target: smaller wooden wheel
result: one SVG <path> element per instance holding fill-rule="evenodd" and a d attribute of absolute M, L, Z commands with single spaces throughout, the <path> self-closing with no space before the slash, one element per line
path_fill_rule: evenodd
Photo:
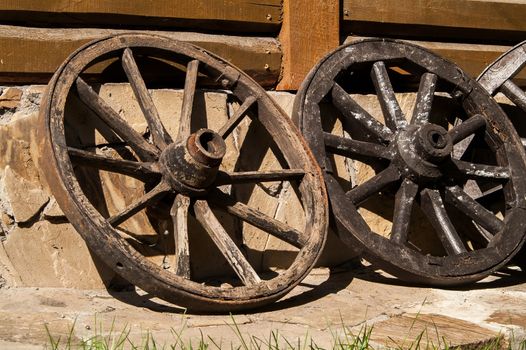
<path fill-rule="evenodd" d="M 57 71 L 49 85 L 40 116 L 40 134 L 43 172 L 60 206 L 94 253 L 125 279 L 156 296 L 195 311 L 232 311 L 265 305 L 284 295 L 306 276 L 318 258 L 325 242 L 328 206 L 320 170 L 297 130 L 261 87 L 238 69 L 200 48 L 158 36 L 139 34 L 115 36 L 92 42 L 72 54 Z M 294 256 L 284 268 L 271 271 L 259 271 L 247 256 L 242 231 L 247 225 L 287 243 Z M 250 205 L 246 199 L 250 190 L 268 181 L 288 186 L 299 202 L 295 216 L 305 219 L 301 228 Z M 137 120 L 127 120 L 102 97 L 90 81 L 90 73 L 107 66 L 105 75 L 110 82 L 124 82 L 129 89 L 125 99 L 137 100 L 142 116 Z M 210 91 L 229 92 L 229 98 L 239 104 L 227 121 L 213 129 L 203 121 L 207 118 L 194 110 L 200 83 Z M 147 85 L 161 81 L 175 88 L 178 77 L 184 87 L 181 109 L 170 111 L 171 117 L 163 119 Z M 282 167 L 266 170 L 244 169 L 242 159 L 253 157 L 262 151 L 271 152 L 278 160 L 272 163 Z M 241 142 L 240 136 L 233 141 L 233 130 L 249 124 L 238 154 L 227 145 Z M 215 253 L 231 268 L 230 273 L 221 274 L 213 259 Z M 192 271 L 204 266 L 213 274 L 205 278 L 196 277 Z M 195 241 L 196 224 L 203 233 L 204 239 Z M 89 112 L 85 123 L 78 123 L 82 110 Z M 252 127 L 259 131 L 257 140 L 250 140 Z M 200 259 L 193 253 L 201 248 Z M 143 130 L 138 127 L 139 123 L 147 124 Z M 108 199 L 117 198 L 110 207 Z M 161 254 L 164 260 L 153 259 Z M 92 132 L 86 124 L 94 125 Z"/>
<path fill-rule="evenodd" d="M 494 96 L 501 91 L 507 98 L 523 111 L 526 112 L 526 93 L 512 80 L 520 73 L 526 71 L 526 41 L 517 45 L 502 55 L 494 62 L 487 67 L 480 75 L 477 80 L 486 90 L 490 94 Z M 522 144 L 526 144 L 525 139 Z"/>
<path fill-rule="evenodd" d="M 508 114 L 520 135 L 522 144 L 526 147 L 526 139 L 521 131 L 524 130 L 524 118 L 526 115 L 526 92 L 520 87 L 519 87 L 515 80 L 520 73 L 526 73 L 526 40 L 503 54 L 486 68 L 479 76 L 477 80 L 486 90 L 490 95 L 494 96 L 501 92 L 519 109 L 512 112 L 521 111 L 523 113 L 517 113 L 515 119 L 512 114 Z M 526 264 L 526 252 L 523 248 L 522 250 L 513 261 L 523 267 L 523 271 Z M 520 85 L 524 85 L 524 80 L 522 80 Z"/>
<path fill-rule="evenodd" d="M 524 92 L 511 80 L 526 67 L 526 41 L 517 45 L 508 51 L 506 52 L 484 70 L 477 79 L 480 84 L 492 95 L 501 92 L 505 95 L 512 101 L 526 110 L 525 102 L 526 98 Z M 522 93 L 518 91 L 520 89 Z"/>
<path fill-rule="evenodd" d="M 524 206 L 525 198 L 524 153 L 517 135 L 509 121 L 487 93 L 455 65 L 418 46 L 392 40 L 366 40 L 342 46 L 324 58 L 311 71 L 298 93 L 294 108 L 294 117 L 325 172 L 325 180 L 340 237 L 351 246 L 358 248 L 369 261 L 390 273 L 406 280 L 437 285 L 453 285 L 478 280 L 497 270 L 519 250 L 525 237 Z M 404 100 L 417 96 L 412 109 L 403 108 L 394 92 L 401 92 Z"/>

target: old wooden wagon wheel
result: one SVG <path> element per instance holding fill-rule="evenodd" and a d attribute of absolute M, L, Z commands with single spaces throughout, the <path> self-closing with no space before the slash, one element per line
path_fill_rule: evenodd
<path fill-rule="evenodd" d="M 323 186 L 322 173 L 295 127 L 265 91 L 245 74 L 225 61 L 198 47 L 159 36 L 137 34 L 115 36 L 92 42 L 72 54 L 58 70 L 49 84 L 40 117 L 40 134 L 43 172 L 60 206 L 94 253 L 125 279 L 156 296 L 193 310 L 225 312 L 260 306 L 274 301 L 289 291 L 307 275 L 321 252 L 326 235 L 328 205 Z M 245 255 L 242 246 L 222 224 L 217 211 L 243 225 L 249 224 L 295 247 L 295 256 L 288 267 L 268 274 L 255 270 Z M 282 165 L 282 169 L 238 171 L 229 171 L 223 161 L 228 150 L 226 141 L 242 123 L 257 124 L 266 134 Z M 269 181 L 291 184 L 299 198 L 305 219 L 304 229 L 298 229 L 236 199 L 233 193 L 235 186 L 251 186 Z M 137 131 L 136 124 L 126 120 L 99 95 L 90 80 L 90 72 L 108 61 L 114 77 L 120 77 L 130 89 L 128 99 L 138 101 L 146 126 L 143 133 Z M 196 89 L 201 83 L 212 90 L 229 91 L 229 96 L 240 104 L 225 124 L 216 130 L 205 128 L 194 130 L 194 119 L 200 117 L 193 109 Z M 179 72 L 184 83 L 182 109 L 174 110 L 169 119 L 177 122 L 176 134 L 170 134 L 163 122 L 146 83 L 149 67 L 165 81 L 176 81 L 175 72 Z M 92 182 L 102 172 L 125 177 L 134 181 L 132 188 L 137 189 L 136 180 L 140 180 L 139 195 L 112 212 L 98 202 L 107 180 L 99 181 L 100 193 L 89 192 L 83 182 Z M 149 258 L 153 243 L 140 235 L 131 236 L 122 226 L 139 214 L 146 215 L 147 221 L 160 232 L 154 232 L 154 237 L 171 234 L 173 260 L 161 267 Z M 232 271 L 228 279 L 194 279 L 191 267 L 198 264 L 214 264 L 208 258 L 215 249 Z M 75 139 L 87 133 L 76 121 L 81 107 L 90 111 L 100 137 L 105 139 L 93 147 L 80 148 Z M 198 223 L 212 246 L 202 261 L 193 260 L 191 239 L 193 234 L 187 223 L 190 218 Z M 76 108 L 68 108 L 70 100 L 79 101 Z M 113 147 L 112 157 L 102 151 Z M 112 195 L 129 196 L 114 189 Z M 263 137 L 256 142 L 261 146 L 266 142 Z"/>
<path fill-rule="evenodd" d="M 298 93 L 294 108 L 294 117 L 323 169 L 330 201 L 340 236 L 348 244 L 359 249 L 370 262 L 399 277 L 410 281 L 440 285 L 453 285 L 478 280 L 495 271 L 512 257 L 523 243 L 525 227 L 524 216 L 525 191 L 523 151 L 513 127 L 489 95 L 474 81 L 453 64 L 420 47 L 402 42 L 378 39 L 358 42 L 340 47 L 320 61 L 311 71 Z M 412 113 L 404 112 L 394 93 L 418 90 Z M 383 233 L 375 231 L 375 222 L 388 219 L 389 224 Z M 362 93 L 373 93 L 374 106 L 363 102 L 372 100 Z"/>
<path fill-rule="evenodd" d="M 524 130 L 523 124 L 524 116 L 526 116 L 526 93 L 517 84 L 516 78 L 520 79 L 519 74 L 526 72 L 526 41 L 517 45 L 503 54 L 492 63 L 481 73 L 477 79 L 490 95 L 495 96 L 500 92 L 510 100 L 516 107 L 513 111 L 505 110 L 510 117 L 521 137 L 522 144 L 526 147 L 526 139 L 520 131 Z M 526 252 L 523 248 L 513 261 L 524 269 L 526 265 Z M 522 113 L 515 113 L 518 111 L 522 111 Z"/>

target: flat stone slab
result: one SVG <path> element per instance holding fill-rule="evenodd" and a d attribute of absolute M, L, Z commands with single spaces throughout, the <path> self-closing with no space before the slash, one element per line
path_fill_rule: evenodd
<path fill-rule="evenodd" d="M 474 349 L 498 342 L 504 346 L 508 341 L 516 345 L 525 339 L 526 289 L 523 272 L 513 271 L 504 277 L 491 277 L 472 286 L 472 290 L 446 290 L 408 286 L 367 266 L 350 265 L 345 268 L 316 269 L 284 299 L 256 312 L 232 315 L 193 315 L 140 291 L 111 293 L 105 290 L 84 290 L 60 288 L 0 288 L 0 348 L 5 349 L 31 348 L 48 344 L 46 325 L 54 338 L 67 339 L 70 329 L 74 327 L 72 337 L 74 342 L 97 334 L 108 335 L 112 326 L 114 337 L 124 330 L 128 330 L 130 340 L 139 345 L 149 331 L 158 345 L 175 344 L 180 340 L 195 347 L 202 338 L 213 348 L 212 340 L 223 348 L 238 347 L 243 340 L 249 344 L 265 344 L 274 334 L 281 348 L 285 348 L 288 342 L 295 345 L 313 342 L 319 347 L 332 349 L 338 340 L 343 340 L 351 334 L 357 335 L 363 330 L 372 329 L 370 342 L 375 349 L 387 346 L 408 348 L 420 338 L 421 348 L 426 344 L 464 346 Z"/>

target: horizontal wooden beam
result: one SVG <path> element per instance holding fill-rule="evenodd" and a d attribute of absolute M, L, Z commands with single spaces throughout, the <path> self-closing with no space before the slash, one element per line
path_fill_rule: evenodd
<path fill-rule="evenodd" d="M 494 61 L 501 55 L 513 46 L 492 45 L 470 44 L 436 42 L 422 41 L 407 41 L 423 47 L 424 47 L 453 62 L 463 69 L 466 73 L 475 78 L 490 64 Z M 516 82 L 521 86 L 526 86 L 526 69 L 515 77 Z M 364 37 L 350 36 L 345 40 L 345 44 L 364 39 Z"/>
<path fill-rule="evenodd" d="M 81 29 L 56 29 L 34 28 L 0 25 L 0 83 L 47 83 L 50 77 L 64 60 L 78 48 L 89 41 L 120 33 L 130 33 L 130 30 L 106 30 L 85 28 Z M 189 42 L 202 47 L 224 58 L 249 74 L 258 82 L 265 87 L 272 87 L 276 85 L 281 67 L 281 52 L 278 41 L 272 38 L 247 37 L 201 34 L 186 32 L 171 32 L 147 31 L 151 33 L 161 35 L 177 40 Z"/>
<path fill-rule="evenodd" d="M 526 36 L 526 2 L 514 0 L 438 0 L 434 1 L 416 0 L 344 0 L 342 9 L 343 27 L 345 32 L 357 35 L 380 36 L 403 36 L 409 38 L 440 38 L 455 41 L 466 39 L 478 40 L 482 43 L 509 42 L 523 41 Z"/>
<path fill-rule="evenodd" d="M 154 26 L 184 28 L 189 27 L 201 30 L 208 29 L 226 31 L 278 32 L 281 21 L 281 0 L 202 0 L 198 1 L 186 0 L 162 0 L 148 1 L 144 0 L 124 1 L 103 0 L 81 1 L 48 0 L 44 1 L 26 0 L 5 0 L 0 3 L 0 22 L 22 22 L 31 25 L 37 23 L 49 23 L 74 24 L 86 27 L 101 25 L 112 27 L 135 26 L 150 27 Z"/>
<path fill-rule="evenodd" d="M 308 73 L 321 57 L 339 45 L 340 38 L 339 27 L 340 20 L 339 15 L 339 0 L 327 0 L 323 1 L 315 0 L 283 0 L 283 24 L 279 36 L 280 41 L 283 52 L 283 67 L 281 80 L 277 88 L 279 90 L 297 90 Z"/>

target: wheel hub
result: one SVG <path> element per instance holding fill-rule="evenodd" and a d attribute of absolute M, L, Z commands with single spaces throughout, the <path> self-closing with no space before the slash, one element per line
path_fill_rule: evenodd
<path fill-rule="evenodd" d="M 433 124 L 427 124 L 420 126 L 410 125 L 398 134 L 396 145 L 400 161 L 396 162 L 403 173 L 415 180 L 435 179 L 443 175 L 438 165 L 450 156 L 453 146 L 451 138 L 443 127 Z"/>
<path fill-rule="evenodd" d="M 165 148 L 160 157 L 160 163 L 163 176 L 174 189 L 178 192 L 187 195 L 200 195 L 206 193 L 207 188 L 214 183 L 221 162 L 226 152 L 226 146 L 224 141 L 219 134 L 209 129 L 201 129 L 192 134 L 185 140 L 171 144 Z"/>

